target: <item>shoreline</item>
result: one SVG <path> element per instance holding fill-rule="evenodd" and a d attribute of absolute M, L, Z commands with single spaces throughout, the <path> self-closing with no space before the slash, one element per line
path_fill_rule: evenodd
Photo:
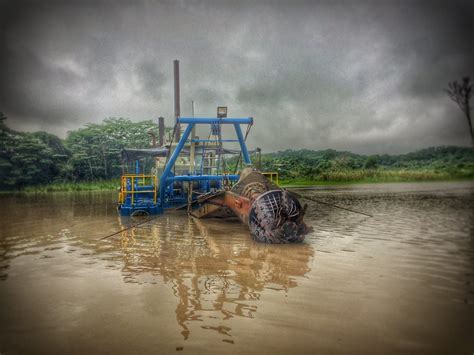
<path fill-rule="evenodd" d="M 316 181 L 312 180 L 304 181 L 298 181 L 284 180 L 280 181 L 279 186 L 283 188 L 307 188 L 329 186 L 365 185 L 376 184 L 388 184 L 411 183 L 450 182 L 474 182 L 474 178 L 458 177 L 460 178 L 430 179 L 405 179 L 407 180 L 399 179 L 388 180 L 380 179 L 348 180 L 349 181 Z M 24 193 L 29 194 L 59 192 L 86 192 L 119 191 L 120 183 L 113 180 L 109 181 L 90 182 L 83 182 L 75 184 L 66 183 L 52 184 L 34 187 L 29 187 L 19 190 L 6 190 L 0 191 L 0 194 L 5 194 Z"/>
<path fill-rule="evenodd" d="M 398 179 L 390 180 L 360 180 L 338 181 L 311 181 L 289 182 L 280 183 L 279 186 L 286 188 L 308 187 L 331 186 L 361 185 L 382 184 L 388 184 L 411 183 L 416 183 L 451 182 L 474 182 L 474 178 L 459 177 L 459 178 L 430 179 L 421 180 L 419 179 L 410 179 L 402 180 Z"/>

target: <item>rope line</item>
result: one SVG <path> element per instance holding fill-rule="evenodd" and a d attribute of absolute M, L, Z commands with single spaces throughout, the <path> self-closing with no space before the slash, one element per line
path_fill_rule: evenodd
<path fill-rule="evenodd" d="M 361 214 L 369 217 L 373 217 L 373 215 L 363 212 L 354 210 L 344 207 L 333 204 L 315 199 L 313 198 L 307 197 L 293 191 L 291 191 L 287 190 L 292 194 L 296 196 L 296 197 L 305 199 L 318 203 L 330 206 L 336 208 L 348 211 L 354 213 Z"/>
<path fill-rule="evenodd" d="M 100 240 L 104 240 L 111 237 L 116 235 L 120 233 L 134 228 L 138 226 L 149 222 L 161 216 L 160 214 L 156 216 L 148 219 L 148 220 L 137 223 L 131 226 L 121 230 L 108 235 L 99 239 Z"/>

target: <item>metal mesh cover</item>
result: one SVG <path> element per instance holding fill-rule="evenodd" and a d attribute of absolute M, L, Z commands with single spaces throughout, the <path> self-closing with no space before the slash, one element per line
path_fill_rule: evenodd
<path fill-rule="evenodd" d="M 307 232 L 307 228 L 302 219 L 304 212 L 298 200 L 292 196 L 285 190 L 273 190 L 260 195 L 253 204 L 249 216 L 249 226 L 252 236 L 258 241 L 268 243 L 291 243 L 303 241 L 304 236 Z"/>

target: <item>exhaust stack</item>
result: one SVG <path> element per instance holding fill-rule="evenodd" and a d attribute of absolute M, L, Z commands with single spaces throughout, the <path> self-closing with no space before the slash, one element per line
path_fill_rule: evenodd
<path fill-rule="evenodd" d="M 165 129 L 164 118 L 160 116 L 158 119 L 158 123 L 159 139 L 159 145 L 161 148 L 164 144 Z"/>
<path fill-rule="evenodd" d="M 178 119 L 180 116 L 180 93 L 179 72 L 179 62 L 178 60 L 174 60 L 174 93 L 175 115 L 175 122 L 176 126 L 175 137 L 177 143 L 180 139 L 180 124 L 178 123 Z"/>

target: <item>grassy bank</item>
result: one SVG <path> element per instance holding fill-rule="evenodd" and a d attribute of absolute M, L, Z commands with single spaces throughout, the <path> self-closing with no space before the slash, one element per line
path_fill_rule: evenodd
<path fill-rule="evenodd" d="M 440 170 L 441 171 L 428 169 L 422 170 L 409 170 L 405 169 L 401 170 L 369 169 L 360 169 L 356 170 L 351 170 L 331 171 L 323 173 L 313 178 L 293 179 L 280 179 L 280 185 L 285 186 L 291 185 L 294 186 L 323 185 L 351 184 L 354 183 L 384 183 L 407 182 L 438 181 L 461 180 L 467 180 L 474 179 L 474 174 L 472 169 L 458 169 L 454 171 Z"/>
<path fill-rule="evenodd" d="M 474 179 L 474 148 L 464 147 L 432 147 L 410 153 L 398 155 L 362 155 L 349 152 L 337 151 L 329 149 L 320 151 L 304 150 L 288 150 L 262 155 L 262 167 L 268 171 L 276 171 L 280 173 L 280 178 L 283 184 L 300 185 L 310 185 L 352 183 L 360 183 L 430 181 Z"/>
<path fill-rule="evenodd" d="M 472 169 L 457 169 L 453 171 L 443 170 L 419 169 L 415 170 L 403 169 L 394 170 L 382 169 L 359 169 L 353 170 L 327 171 L 312 178 L 280 179 L 280 186 L 300 186 L 323 185 L 336 185 L 362 183 L 384 183 L 407 182 L 439 181 L 462 180 L 474 180 L 474 174 Z M 53 183 L 45 185 L 25 187 L 22 191 L 27 192 L 85 191 L 95 191 L 116 190 L 120 185 L 120 179 L 87 182 L 67 183 Z"/>
<path fill-rule="evenodd" d="M 49 192 L 66 191 L 64 192 L 73 191 L 93 191 L 116 190 L 120 185 L 120 179 L 113 179 L 109 180 L 86 182 L 57 182 L 45 185 L 31 186 L 25 188 L 21 191 L 28 192 Z"/>

